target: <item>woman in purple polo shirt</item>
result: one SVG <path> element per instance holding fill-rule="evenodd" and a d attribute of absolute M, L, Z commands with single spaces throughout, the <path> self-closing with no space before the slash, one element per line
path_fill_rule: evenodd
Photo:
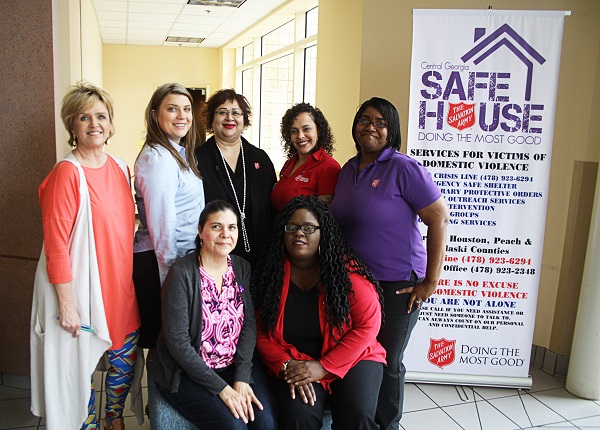
<path fill-rule="evenodd" d="M 360 105 L 353 122 L 352 133 L 358 154 L 344 165 L 339 176 L 331 209 L 349 243 L 371 270 L 375 278 L 379 280 L 384 292 L 385 323 L 379 332 L 378 339 L 385 349 L 387 362 L 379 395 L 376 419 L 380 429 L 398 429 L 402 411 L 405 368 L 401 361 L 411 333 L 417 321 L 421 301 L 426 300 L 436 289 L 442 268 L 449 215 L 447 204 L 428 171 L 415 160 L 399 152 L 401 143 L 399 117 L 396 108 L 387 100 L 375 97 Z M 427 250 L 424 246 L 417 221 L 419 217 L 427 227 Z"/>

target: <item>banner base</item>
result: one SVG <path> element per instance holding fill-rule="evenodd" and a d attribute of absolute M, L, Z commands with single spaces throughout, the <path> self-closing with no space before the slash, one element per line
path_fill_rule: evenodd
<path fill-rule="evenodd" d="M 493 376 L 487 375 L 446 374 L 425 372 L 406 372 L 406 382 L 415 383 L 458 385 L 478 386 L 491 387 L 508 388 L 525 389 L 529 390 L 532 386 L 532 376 L 522 377 Z"/>

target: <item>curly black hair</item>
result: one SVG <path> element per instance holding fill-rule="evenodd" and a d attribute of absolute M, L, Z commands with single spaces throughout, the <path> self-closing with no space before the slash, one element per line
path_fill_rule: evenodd
<path fill-rule="evenodd" d="M 293 157 L 297 152 L 291 141 L 291 135 L 290 131 L 293 122 L 300 114 L 305 113 L 310 114 L 317 127 L 318 139 L 315 149 L 323 148 L 330 156 L 334 150 L 334 137 L 330 127 L 324 115 L 320 109 L 314 107 L 307 103 L 298 103 L 288 109 L 282 118 L 280 127 L 281 131 L 282 144 L 287 158 Z"/>
<path fill-rule="evenodd" d="M 255 308 L 263 329 L 270 332 L 274 329 L 279 314 L 284 272 L 284 227 L 294 212 L 300 209 L 307 209 L 317 220 L 320 227 L 320 281 L 324 289 L 326 317 L 331 329 L 330 335 L 338 343 L 350 321 L 350 294 L 355 294 L 348 273 L 357 273 L 364 277 L 372 284 L 378 295 L 383 317 L 383 292 L 378 282 L 351 247 L 346 242 L 337 223 L 326 205 L 317 196 L 299 196 L 293 198 L 283 209 L 275 220 L 268 244 L 254 272 L 251 287 Z M 335 337 L 334 328 L 338 330 L 340 338 Z"/>

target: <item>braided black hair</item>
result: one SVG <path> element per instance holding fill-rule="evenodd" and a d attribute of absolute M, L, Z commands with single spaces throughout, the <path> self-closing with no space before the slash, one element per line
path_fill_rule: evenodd
<path fill-rule="evenodd" d="M 346 242 L 337 223 L 326 205 L 316 196 L 299 196 L 292 199 L 283 209 L 275 220 L 268 244 L 254 272 L 251 287 L 255 308 L 263 329 L 270 332 L 274 329 L 279 314 L 284 272 L 284 226 L 289 220 L 293 213 L 299 209 L 307 209 L 317 220 L 320 227 L 320 281 L 323 287 L 327 322 L 331 325 L 331 337 L 337 342 L 341 341 L 333 333 L 336 328 L 341 337 L 350 323 L 350 294 L 355 294 L 348 273 L 357 273 L 366 278 L 373 286 L 377 293 L 383 311 L 383 294 L 380 285 L 352 248 Z"/>

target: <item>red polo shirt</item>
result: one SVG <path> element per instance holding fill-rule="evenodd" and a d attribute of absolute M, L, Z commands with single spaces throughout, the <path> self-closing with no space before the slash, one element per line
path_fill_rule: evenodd
<path fill-rule="evenodd" d="M 308 156 L 307 161 L 298 167 L 292 174 L 291 171 L 293 167 L 298 160 L 298 154 L 287 160 L 282 169 L 280 174 L 280 178 L 272 190 L 270 200 L 274 209 L 278 212 L 295 196 L 306 195 L 315 195 L 319 196 L 326 195 L 333 195 L 341 167 L 338 162 L 321 148 Z"/>

